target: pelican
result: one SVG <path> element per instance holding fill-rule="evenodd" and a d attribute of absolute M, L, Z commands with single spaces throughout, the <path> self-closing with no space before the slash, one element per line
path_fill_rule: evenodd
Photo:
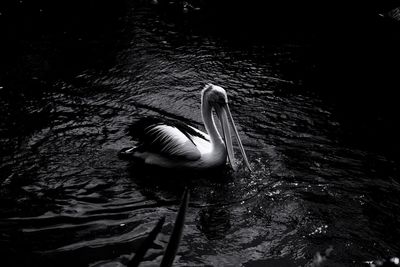
<path fill-rule="evenodd" d="M 168 121 L 157 118 L 148 118 L 142 119 L 130 126 L 128 130 L 131 136 L 138 141 L 137 145 L 134 147 L 122 149 L 119 154 L 121 157 L 138 159 L 143 160 L 146 165 L 153 165 L 165 168 L 178 168 L 200 170 L 211 169 L 225 165 L 227 157 L 232 168 L 236 170 L 231 134 L 229 123 L 230 123 L 237 141 L 246 166 L 251 172 L 251 167 L 248 160 L 228 105 L 228 100 L 226 91 L 221 87 L 210 84 L 207 84 L 201 92 L 201 112 L 203 121 L 207 134 L 193 127 L 177 121 Z M 213 115 L 214 110 L 221 124 L 222 133 L 220 133 L 215 123 Z"/>

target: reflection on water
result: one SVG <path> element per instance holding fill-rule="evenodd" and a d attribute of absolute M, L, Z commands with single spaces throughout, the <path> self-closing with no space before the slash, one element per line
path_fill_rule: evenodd
<path fill-rule="evenodd" d="M 219 39 L 193 36 L 186 38 L 158 19 L 150 9 L 133 9 L 124 18 L 128 26 L 120 32 L 118 45 L 110 52 L 115 58 L 113 63 L 90 66 L 76 74 L 69 73 L 47 79 L 42 77 L 1 85 L 1 137 L 0 242 L 4 259 L 12 265 L 93 266 L 120 266 L 125 264 L 161 216 L 166 216 L 166 222 L 152 249 L 146 254 L 144 266 L 152 266 L 160 261 L 172 227 L 182 191 L 185 185 L 192 190 L 183 240 L 176 260 L 176 266 L 195 265 L 297 266 L 310 263 L 317 251 L 324 251 L 332 245 L 331 263 L 336 266 L 348 265 L 399 252 L 398 237 L 399 186 L 395 163 L 380 155 L 346 146 L 340 142 L 340 126 L 324 103 L 316 96 L 301 92 L 298 85 L 301 81 L 292 79 L 285 69 L 301 59 L 305 48 L 294 45 L 235 47 Z M 161 115 L 182 120 L 201 128 L 200 103 L 200 89 L 209 82 L 223 86 L 228 92 L 232 111 L 254 170 L 251 174 L 243 166 L 235 173 L 226 168 L 216 173 L 190 174 L 153 170 L 120 160 L 116 152 L 132 142 L 124 135 L 127 123 L 148 115 Z"/>

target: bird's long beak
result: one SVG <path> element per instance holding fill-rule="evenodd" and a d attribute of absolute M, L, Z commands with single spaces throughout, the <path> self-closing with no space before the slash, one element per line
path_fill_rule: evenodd
<path fill-rule="evenodd" d="M 249 163 L 236 127 L 229 108 L 228 104 L 224 104 L 215 109 L 221 122 L 222 129 L 226 147 L 227 149 L 228 157 L 230 164 L 235 171 L 236 169 L 236 165 L 235 167 L 233 148 L 231 134 L 229 124 L 230 123 L 234 131 L 234 134 L 238 142 L 240 150 L 246 165 L 249 170 L 252 171 L 251 167 Z"/>

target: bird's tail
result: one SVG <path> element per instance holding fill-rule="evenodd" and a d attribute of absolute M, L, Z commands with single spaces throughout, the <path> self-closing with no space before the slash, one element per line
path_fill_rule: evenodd
<path fill-rule="evenodd" d="M 132 159 L 134 158 L 133 154 L 137 151 L 138 147 L 139 146 L 134 146 L 130 147 L 126 147 L 122 149 L 118 152 L 118 157 L 122 159 Z"/>

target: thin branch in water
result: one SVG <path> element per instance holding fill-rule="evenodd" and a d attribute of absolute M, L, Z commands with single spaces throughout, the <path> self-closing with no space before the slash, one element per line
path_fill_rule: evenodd
<path fill-rule="evenodd" d="M 189 190 L 186 188 L 183 194 L 182 200 L 180 206 L 176 219 L 174 227 L 169 241 L 161 263 L 160 267 L 167 267 L 172 266 L 173 262 L 178 250 L 184 227 L 186 211 L 188 207 L 189 197 L 190 197 Z"/>
<path fill-rule="evenodd" d="M 130 261 L 127 266 L 130 267 L 134 267 L 138 266 L 142 262 L 145 255 L 149 248 L 152 246 L 155 239 L 160 232 L 165 221 L 165 217 L 163 216 L 164 217 L 160 218 L 156 225 L 148 235 L 143 242 L 136 252 L 132 259 Z"/>

